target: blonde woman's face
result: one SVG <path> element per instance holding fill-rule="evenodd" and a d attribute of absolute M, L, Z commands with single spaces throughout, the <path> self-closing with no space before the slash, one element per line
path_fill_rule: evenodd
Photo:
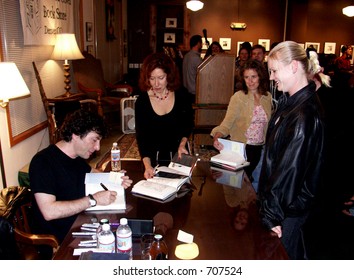
<path fill-rule="evenodd" d="M 279 91 L 288 92 L 290 91 L 288 90 L 292 87 L 294 80 L 294 76 L 291 69 L 291 64 L 287 65 L 285 65 L 277 60 L 269 58 L 268 61 L 268 67 L 270 74 L 270 80 L 274 81 Z"/>

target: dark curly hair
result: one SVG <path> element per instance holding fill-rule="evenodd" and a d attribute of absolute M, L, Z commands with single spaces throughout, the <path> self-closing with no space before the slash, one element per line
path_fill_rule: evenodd
<path fill-rule="evenodd" d="M 64 122 L 61 127 L 60 131 L 61 137 L 65 142 L 70 142 L 72 139 L 72 134 L 74 134 L 83 138 L 90 132 L 95 132 L 102 137 L 105 137 L 107 134 L 107 128 L 103 119 L 103 118 L 96 113 L 80 109 L 70 114 L 65 118 Z"/>
<path fill-rule="evenodd" d="M 240 74 L 242 78 L 242 85 L 243 89 L 246 94 L 248 93 L 248 89 L 246 85 L 244 78 L 243 80 L 244 72 L 245 70 L 252 69 L 256 71 L 258 75 L 259 79 L 259 89 L 258 87 L 259 92 L 263 95 L 267 95 L 268 83 L 268 76 L 266 71 L 267 71 L 263 63 L 259 61 L 254 59 L 250 59 L 245 63 L 240 72 Z"/>
<path fill-rule="evenodd" d="M 180 82 L 179 71 L 176 65 L 172 59 L 166 54 L 161 52 L 162 53 L 153 53 L 149 55 L 144 59 L 140 72 L 139 87 L 141 91 L 147 91 L 152 87 L 149 80 L 151 76 L 152 71 L 158 68 L 162 70 L 166 73 L 167 77 L 166 76 L 167 82 L 167 89 L 174 91 L 180 87 Z"/>

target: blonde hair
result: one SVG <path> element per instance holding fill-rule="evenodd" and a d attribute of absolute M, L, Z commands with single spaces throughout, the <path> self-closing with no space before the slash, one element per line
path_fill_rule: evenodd
<path fill-rule="evenodd" d="M 302 65 L 304 70 L 308 77 L 312 79 L 313 76 L 318 75 L 322 83 L 328 87 L 330 87 L 330 77 L 321 72 L 322 70 L 319 63 L 317 53 L 313 51 L 310 51 L 310 57 L 308 58 L 305 49 L 297 43 L 293 41 L 284 41 L 275 46 L 270 52 L 268 58 L 277 60 L 286 65 L 289 65 L 293 60 L 297 61 Z"/>

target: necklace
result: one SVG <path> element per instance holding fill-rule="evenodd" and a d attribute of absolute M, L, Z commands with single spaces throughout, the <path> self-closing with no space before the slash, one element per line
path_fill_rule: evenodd
<path fill-rule="evenodd" d="M 161 100 L 161 101 L 166 99 L 168 97 L 169 93 L 168 89 L 166 93 L 166 88 L 164 92 L 165 94 L 161 97 L 159 97 L 153 90 L 153 93 L 154 97 L 155 97 L 160 100 Z"/>

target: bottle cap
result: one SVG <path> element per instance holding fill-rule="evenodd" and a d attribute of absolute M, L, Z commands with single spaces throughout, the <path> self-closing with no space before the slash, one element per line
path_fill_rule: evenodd
<path fill-rule="evenodd" d="M 100 224 L 102 225 L 105 224 L 109 224 L 109 220 L 105 218 L 104 218 L 100 220 Z"/>
<path fill-rule="evenodd" d="M 102 226 L 102 230 L 105 231 L 111 230 L 110 229 L 110 225 L 108 224 L 103 224 Z"/>
<path fill-rule="evenodd" d="M 164 237 L 160 234 L 157 234 L 153 237 L 157 240 L 162 240 L 163 238 Z"/>
<path fill-rule="evenodd" d="M 127 225 L 127 223 L 128 223 L 126 218 L 121 218 L 120 220 L 120 224 L 123 225 Z"/>
<path fill-rule="evenodd" d="M 113 146 L 117 146 L 117 142 L 115 142 L 114 141 Z"/>

